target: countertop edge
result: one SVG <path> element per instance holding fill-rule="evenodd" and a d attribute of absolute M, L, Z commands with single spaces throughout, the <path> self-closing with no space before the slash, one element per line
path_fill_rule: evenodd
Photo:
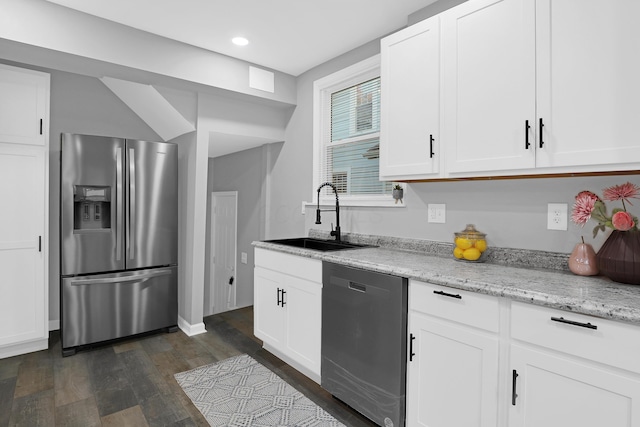
<path fill-rule="evenodd" d="M 482 280 L 483 271 L 474 275 L 468 264 L 460 267 L 467 268 L 459 274 L 450 274 L 452 270 L 457 270 L 456 261 L 431 254 L 426 254 L 387 248 L 368 248 L 330 252 L 322 252 L 261 241 L 251 243 L 256 247 L 340 264 L 408 278 L 462 290 L 474 292 L 557 309 L 640 325 L 640 307 L 625 305 L 567 294 L 572 293 L 575 289 L 564 287 L 555 292 L 537 290 L 533 287 L 509 284 L 501 284 L 494 280 Z M 556 271 L 498 265 L 482 264 L 482 268 L 487 275 L 500 274 L 508 281 L 527 280 L 527 276 L 535 276 L 537 280 L 553 279 L 559 283 L 570 280 L 584 287 L 586 295 L 590 296 L 589 288 L 615 287 L 619 285 L 606 279 L 597 277 L 583 277 Z M 407 254 L 402 258 L 413 258 L 404 264 L 401 262 L 387 263 L 380 261 L 386 254 Z M 437 272 L 428 267 L 408 266 L 421 260 L 420 265 L 428 265 L 434 262 L 448 266 Z M 630 291 L 635 297 L 635 288 L 620 284 L 625 290 Z M 640 289 L 637 289 L 637 301 L 640 301 Z M 562 292 L 568 290 L 572 292 Z"/>

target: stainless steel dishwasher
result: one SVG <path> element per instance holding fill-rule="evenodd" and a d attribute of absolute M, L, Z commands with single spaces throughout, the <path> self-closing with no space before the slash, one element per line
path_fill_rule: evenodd
<path fill-rule="evenodd" d="M 321 386 L 336 398 L 344 402 L 380 426 L 391 427 L 403 427 L 405 423 L 406 346 L 407 312 L 407 279 L 400 277 L 324 262 L 323 267 L 321 373 Z"/>

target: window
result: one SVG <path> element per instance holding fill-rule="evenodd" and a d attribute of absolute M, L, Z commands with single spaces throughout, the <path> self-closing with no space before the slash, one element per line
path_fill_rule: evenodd
<path fill-rule="evenodd" d="M 378 206 L 392 205 L 392 182 L 379 181 L 380 81 L 379 55 L 373 57 L 319 80 L 314 83 L 314 200 L 317 195 L 317 187 L 326 181 L 335 184 L 342 205 Z M 326 186 L 321 193 L 321 202 L 334 203 L 333 189 Z"/>

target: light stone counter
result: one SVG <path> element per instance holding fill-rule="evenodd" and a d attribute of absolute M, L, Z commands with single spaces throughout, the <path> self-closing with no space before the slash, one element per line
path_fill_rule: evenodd
<path fill-rule="evenodd" d="M 640 286 L 620 284 L 603 277 L 581 277 L 561 268 L 566 262 L 567 255 L 531 252 L 534 259 L 539 259 L 542 264 L 548 263 L 550 258 L 554 269 L 513 266 L 509 256 L 505 250 L 504 263 L 469 263 L 455 260 L 451 255 L 452 245 L 426 241 L 424 246 L 407 239 L 390 242 L 353 235 L 349 241 L 361 243 L 383 243 L 378 247 L 363 248 L 326 252 L 292 247 L 266 242 L 253 242 L 255 247 L 263 248 L 369 270 L 395 275 L 459 289 L 471 291 L 554 308 L 632 323 L 640 325 Z M 516 260 L 523 256 L 514 251 Z"/>

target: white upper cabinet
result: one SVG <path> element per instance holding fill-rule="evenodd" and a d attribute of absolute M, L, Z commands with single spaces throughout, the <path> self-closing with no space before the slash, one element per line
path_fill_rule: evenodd
<path fill-rule="evenodd" d="M 0 66 L 0 142 L 45 146 L 48 131 L 48 100 L 49 78 L 40 72 L 7 66 Z"/>
<path fill-rule="evenodd" d="M 635 21 L 640 14 L 640 2 L 632 0 L 470 0 L 382 40 L 382 128 L 380 166 L 382 179 L 419 179 L 640 170 L 640 139 L 634 127 L 640 117 L 640 58 L 636 45 L 640 37 L 640 28 Z M 424 160 L 430 155 L 428 141 L 432 133 L 435 137 L 435 159 Z"/>
<path fill-rule="evenodd" d="M 638 169 L 640 165 L 640 139 L 637 128 L 640 117 L 640 27 L 637 22 L 640 15 L 640 2 L 636 0 L 565 0 L 561 1 L 537 0 L 536 5 L 536 35 L 537 119 L 543 119 L 542 146 L 537 145 L 537 167 L 552 167 L 601 165 L 598 170 Z"/>
<path fill-rule="evenodd" d="M 419 23 L 385 38 L 381 41 L 381 110 L 380 173 L 381 179 L 413 179 L 438 175 L 441 156 L 440 147 L 440 21 L 438 16 Z"/>
<path fill-rule="evenodd" d="M 444 121 L 443 144 L 446 148 L 446 168 L 448 173 L 487 171 L 530 168 L 535 167 L 534 129 L 525 130 L 528 119 L 531 128 L 535 119 L 535 6 L 532 0 L 479 0 L 467 2 L 442 14 L 443 50 L 443 79 Z"/>

